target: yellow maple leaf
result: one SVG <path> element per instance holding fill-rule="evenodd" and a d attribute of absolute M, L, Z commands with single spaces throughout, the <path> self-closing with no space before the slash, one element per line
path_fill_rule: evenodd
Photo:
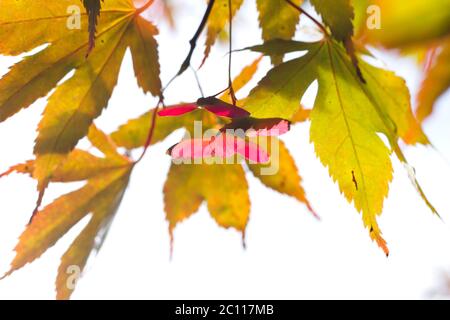
<path fill-rule="evenodd" d="M 219 225 L 226 228 L 232 227 L 241 232 L 244 233 L 249 218 L 250 210 L 250 201 L 248 193 L 248 186 L 243 168 L 240 164 L 214 164 L 210 165 L 206 164 L 197 164 L 193 165 L 183 164 L 171 166 L 164 188 L 164 198 L 166 217 L 169 223 L 169 228 L 171 236 L 176 225 L 196 212 L 203 201 L 207 202 L 209 212 Z"/>
<path fill-rule="evenodd" d="M 106 232 L 117 210 L 127 186 L 133 165 L 129 159 L 117 153 L 115 144 L 102 132 L 93 126 L 89 133 L 89 138 L 94 146 L 104 154 L 104 158 L 97 157 L 85 151 L 77 149 L 71 152 L 55 171 L 52 177 L 52 182 L 63 182 L 86 181 L 85 185 L 79 189 L 58 198 L 37 213 L 21 235 L 15 249 L 16 255 L 11 264 L 11 269 L 5 276 L 10 274 L 35 260 L 51 247 L 82 219 L 90 215 L 90 219 L 87 225 L 70 246 L 62 258 L 58 273 L 56 284 L 57 299 L 68 299 L 75 288 L 73 283 L 69 282 L 73 272 L 68 269 L 76 267 L 80 277 L 90 253 L 99 248 L 98 238 Z M 29 160 L 26 165 L 14 166 L 13 170 L 23 173 L 32 173 L 34 162 Z"/>
<path fill-rule="evenodd" d="M 87 133 L 92 121 L 99 116 L 106 105 L 116 84 L 121 63 L 126 49 L 130 46 L 138 84 L 146 92 L 159 96 L 161 92 L 157 46 L 154 37 L 157 33 L 157 28 L 140 16 L 141 9 L 136 9 L 131 0 L 109 0 L 104 3 L 98 22 L 97 31 L 97 45 L 88 58 L 84 57 L 90 41 L 84 31 L 69 27 L 70 20 L 77 18 L 77 13 L 72 12 L 80 2 L 75 0 L 53 0 L 38 3 L 32 0 L 6 0 L 1 3 L 3 8 L 0 19 L 2 43 L 0 47 L 0 53 L 13 55 L 28 51 L 45 43 L 50 44 L 35 54 L 26 58 L 11 68 L 10 72 L 0 80 L 0 121 L 4 121 L 21 109 L 29 106 L 37 99 L 46 95 L 56 86 L 56 90 L 50 97 L 39 126 L 34 152 L 37 157 L 33 176 L 39 180 L 39 190 L 43 190 L 53 172 L 65 157 Z M 88 27 L 86 13 L 79 15 L 81 29 Z M 74 75 L 58 86 L 58 82 L 73 69 Z"/>

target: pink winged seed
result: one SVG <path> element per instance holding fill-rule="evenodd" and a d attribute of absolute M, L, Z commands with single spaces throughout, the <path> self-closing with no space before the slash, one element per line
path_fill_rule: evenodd
<path fill-rule="evenodd" d="M 231 105 L 223 103 L 224 104 L 220 103 L 220 104 L 209 105 L 205 105 L 204 108 L 208 111 L 216 115 L 221 117 L 234 118 L 240 118 L 247 117 L 251 114 L 249 112 L 241 108 Z"/>
<path fill-rule="evenodd" d="M 255 143 L 247 141 L 244 139 L 234 136 L 223 134 L 220 135 L 211 139 L 190 139 L 182 141 L 173 147 L 168 152 L 174 160 L 189 159 L 195 159 L 213 157 L 217 157 L 228 158 L 237 154 L 254 163 L 267 163 L 270 159 L 269 154 Z"/>
<path fill-rule="evenodd" d="M 249 112 L 241 108 L 223 101 L 217 98 L 213 97 L 199 98 L 196 103 L 192 103 L 180 104 L 172 106 L 167 107 L 162 110 L 157 114 L 160 116 L 177 116 L 185 114 L 193 111 L 199 108 L 203 108 L 208 111 L 218 116 L 223 117 L 227 117 L 232 119 L 241 118 L 245 118 L 250 116 Z"/>
<path fill-rule="evenodd" d="M 190 104 L 181 104 L 167 107 L 158 112 L 158 115 L 163 117 L 166 116 L 179 116 L 193 111 L 197 109 L 197 105 L 193 103 L 188 103 Z"/>
<path fill-rule="evenodd" d="M 261 119 L 261 123 L 249 128 L 246 132 L 247 137 L 266 136 L 278 136 L 282 135 L 286 133 L 290 130 L 290 122 L 286 120 L 273 119 L 269 119 L 268 118 L 266 122 L 265 119 Z"/>
<path fill-rule="evenodd" d="M 168 150 L 168 154 L 174 159 L 178 160 L 179 159 L 196 159 L 204 157 L 204 151 L 205 147 L 209 145 L 210 141 L 202 139 L 187 139 L 189 140 L 184 140 L 174 146 Z"/>

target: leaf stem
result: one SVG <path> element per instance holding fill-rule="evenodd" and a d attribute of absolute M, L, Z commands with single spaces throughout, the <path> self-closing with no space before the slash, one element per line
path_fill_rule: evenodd
<path fill-rule="evenodd" d="M 159 106 L 162 105 L 164 106 L 164 99 L 162 93 L 161 95 L 158 102 L 156 106 L 153 110 L 151 117 L 151 121 L 150 126 L 144 147 L 143 151 L 140 156 L 134 163 L 134 165 L 138 164 L 144 157 L 150 145 L 151 145 L 155 130 L 156 126 L 157 119 L 157 115 L 159 110 Z"/>
<path fill-rule="evenodd" d="M 149 0 L 148 2 L 141 7 L 136 10 L 136 14 L 138 15 L 140 14 L 146 10 L 153 4 L 154 0 Z"/>
<path fill-rule="evenodd" d="M 303 9 L 290 0 L 285 0 L 288 4 L 297 10 L 301 13 L 308 17 L 311 21 L 319 27 L 328 38 L 329 36 L 329 34 L 327 30 L 324 25 Z"/>
<path fill-rule="evenodd" d="M 198 87 L 200 93 L 202 97 L 205 97 L 203 88 L 202 87 L 201 83 L 196 70 L 191 66 L 190 68 L 192 71 Z"/>

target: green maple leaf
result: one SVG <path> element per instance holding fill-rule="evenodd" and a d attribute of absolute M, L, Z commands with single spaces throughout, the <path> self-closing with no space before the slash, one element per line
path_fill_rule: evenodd
<path fill-rule="evenodd" d="M 319 90 L 311 116 L 311 140 L 314 144 L 316 152 L 323 164 L 328 167 L 330 175 L 339 185 L 341 191 L 348 200 L 353 202 L 358 211 L 362 212 L 364 224 L 369 230 L 371 238 L 375 240 L 387 254 L 388 250 L 375 217 L 381 214 L 384 200 L 388 193 L 388 187 L 392 177 L 391 150 L 395 152 L 402 162 L 407 163 L 398 145 L 399 138 L 406 139 L 413 128 L 419 133 L 414 142 L 427 143 L 428 141 L 414 117 L 411 109 L 409 92 L 403 79 L 396 76 L 391 72 L 377 68 L 362 61 L 360 66 L 366 78 L 367 84 L 361 82 L 343 47 L 334 41 L 325 38 L 322 42 L 304 43 L 293 42 L 286 46 L 286 51 L 291 51 L 295 48 L 308 49 L 308 53 L 301 57 L 284 63 L 272 69 L 250 93 L 246 101 L 246 107 L 254 117 L 279 117 L 290 119 L 300 110 L 298 102 L 313 81 L 318 80 Z M 266 45 L 255 46 L 255 51 L 264 52 L 267 45 L 267 55 L 274 51 L 274 44 L 270 42 Z M 413 180 L 421 195 L 433 211 L 436 212 L 426 198 L 417 182 Z M 387 147 L 378 134 L 382 133 L 388 139 L 391 148 Z"/>

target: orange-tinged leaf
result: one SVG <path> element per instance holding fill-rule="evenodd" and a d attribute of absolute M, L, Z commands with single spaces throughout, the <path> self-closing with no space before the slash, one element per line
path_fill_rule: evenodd
<path fill-rule="evenodd" d="M 108 171 L 122 167 L 125 163 L 111 161 L 108 159 L 99 158 L 83 150 L 75 149 L 69 155 L 58 167 L 53 173 L 51 177 L 51 182 L 67 182 L 82 181 L 100 174 L 102 174 Z M 13 166 L 6 172 L 1 175 L 1 177 L 8 175 L 14 172 L 19 173 L 32 175 L 34 171 L 35 163 L 34 159 L 27 162 Z"/>
<path fill-rule="evenodd" d="M 79 149 L 75 149 L 64 159 L 54 171 L 50 178 L 50 182 L 67 182 L 82 181 L 119 169 L 129 166 L 129 160 L 123 157 L 119 158 L 100 158 L 95 156 L 88 152 Z M 27 167 L 32 170 L 35 165 L 33 161 L 29 161 Z"/>
<path fill-rule="evenodd" d="M 450 87 L 450 40 L 447 40 L 440 49 L 440 51 L 433 65 L 427 71 L 418 95 L 418 106 L 416 111 L 417 117 L 420 122 L 424 121 L 428 116 L 432 114 L 436 100 Z"/>
<path fill-rule="evenodd" d="M 211 215 L 220 226 L 227 228 L 231 227 L 244 233 L 249 218 L 250 208 L 250 202 L 248 192 L 248 186 L 244 171 L 240 164 L 197 164 L 193 165 L 183 164 L 172 164 L 166 181 L 164 187 L 164 198 L 166 217 L 169 223 L 170 232 L 172 233 L 177 224 L 194 214 L 199 208 L 203 201 L 207 202 L 208 209 Z"/>
<path fill-rule="evenodd" d="M 100 130 L 93 124 L 92 124 L 89 130 L 88 134 L 88 138 L 92 145 L 102 152 L 106 157 L 114 159 L 123 160 L 122 156 L 117 150 L 117 146 L 111 137 Z"/>
<path fill-rule="evenodd" d="M 74 288 L 74 284 L 68 282 L 71 274 L 67 271 L 68 267 L 76 267 L 81 273 L 92 250 L 99 248 L 98 237 L 105 234 L 115 214 L 127 187 L 133 164 L 128 158 L 121 156 L 116 152 L 112 152 L 112 144 L 105 134 L 93 126 L 89 133 L 94 145 L 104 152 L 105 158 L 99 158 L 83 150 L 75 149 L 57 168 L 51 177 L 51 182 L 70 182 L 86 180 L 86 184 L 81 188 L 60 197 L 44 208 L 36 213 L 33 218 L 20 237 L 15 249 L 16 255 L 6 276 L 41 256 L 44 252 L 52 246 L 82 219 L 90 214 L 90 221 L 86 227 L 74 241 L 63 257 L 57 279 L 57 297 L 61 299 L 68 299 Z M 13 170 L 24 173 L 31 173 L 35 164 L 32 160 L 25 164 L 13 167 Z"/>
<path fill-rule="evenodd" d="M 310 115 L 311 111 L 310 109 L 306 109 L 305 107 L 301 105 L 299 109 L 293 116 L 291 120 L 292 124 L 304 122 L 310 119 Z"/>
<path fill-rule="evenodd" d="M 51 247 L 78 222 L 84 217 L 90 213 L 95 215 L 98 209 L 109 206 L 113 203 L 117 204 L 118 198 L 121 198 L 128 182 L 130 168 L 125 168 L 114 171 L 104 176 L 91 179 L 84 187 L 61 197 L 37 213 L 32 222 L 25 230 L 20 237 L 18 244 L 15 248 L 16 256 L 11 264 L 11 270 L 7 273 L 9 274 L 16 270 L 33 261 L 44 253 L 47 249 Z"/>
<path fill-rule="evenodd" d="M 55 285 L 57 294 L 56 297 L 59 300 L 65 300 L 69 299 L 74 290 L 76 283 L 79 279 L 74 277 L 81 276 L 81 274 L 72 274 L 75 272 L 81 272 L 85 267 L 89 257 L 96 248 L 98 237 L 102 227 L 102 223 L 104 222 L 98 215 L 92 217 L 88 224 L 77 237 L 62 257 L 57 276 Z"/>
<path fill-rule="evenodd" d="M 92 216 L 88 224 L 73 242 L 69 248 L 64 254 L 61 259 L 61 263 L 59 267 L 56 282 L 57 299 L 61 300 L 65 299 L 69 299 L 76 286 L 69 282 L 72 275 L 69 271 L 75 266 L 78 270 L 82 272 L 91 253 L 97 253 L 100 249 L 106 236 L 109 227 L 117 211 L 124 194 L 129 178 L 130 170 L 123 170 L 123 176 L 118 177 L 117 184 L 111 185 L 110 189 L 103 191 L 105 192 L 100 199 L 96 199 L 95 207 L 92 211 Z"/>
<path fill-rule="evenodd" d="M 264 41 L 267 41 L 275 39 L 291 40 L 295 33 L 297 24 L 299 23 L 300 16 L 300 12 L 289 6 L 285 0 L 257 0 L 257 7 L 259 14 L 259 20 L 262 31 L 262 37 Z M 281 55 L 273 55 L 271 57 L 273 64 L 278 64 L 282 62 L 283 56 Z M 295 0 L 292 2 L 299 6 L 303 3 L 303 0 Z"/>
<path fill-rule="evenodd" d="M 113 170 L 121 169 L 130 165 L 130 160 L 117 152 L 116 147 L 112 139 L 100 130 L 93 124 L 90 129 L 88 137 L 94 147 L 95 147 L 104 154 L 104 158 L 97 157 L 86 151 L 78 149 L 73 150 L 58 166 L 51 175 L 50 182 L 70 182 L 86 180 L 109 172 Z M 17 165 L 12 167 L 1 176 L 14 172 L 28 174 L 32 175 L 35 169 L 35 160 L 30 160 L 25 163 Z"/>
<path fill-rule="evenodd" d="M 27 162 L 19 164 L 12 166 L 6 171 L 0 174 L 0 178 L 6 177 L 7 176 L 11 174 L 16 172 L 17 173 L 27 174 L 31 175 L 34 169 L 34 162 L 32 161 L 27 161 Z"/>

